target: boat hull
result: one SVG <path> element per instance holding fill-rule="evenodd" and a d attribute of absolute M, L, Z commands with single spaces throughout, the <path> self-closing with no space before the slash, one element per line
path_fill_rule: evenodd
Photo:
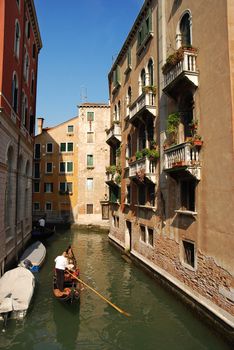
<path fill-rule="evenodd" d="M 19 266 L 27 267 L 28 268 L 33 272 L 38 272 L 44 261 L 46 256 L 46 249 L 44 245 L 39 241 L 36 241 L 26 249 L 22 256 L 21 255 Z"/>

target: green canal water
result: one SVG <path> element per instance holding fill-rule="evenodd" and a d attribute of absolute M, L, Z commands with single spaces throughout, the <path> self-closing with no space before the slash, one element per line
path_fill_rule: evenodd
<path fill-rule="evenodd" d="M 201 350 L 205 349 L 218 350 L 230 348 L 217 334 L 198 319 L 180 302 L 175 297 L 165 290 L 146 274 L 131 263 L 126 262 L 121 255 L 109 242 L 106 234 L 72 230 L 58 232 L 45 243 L 47 250 L 46 260 L 41 270 L 36 276 L 36 289 L 30 309 L 26 317 L 22 322 L 9 319 L 6 333 L 0 333 L 0 349 L 9 350 L 53 350 L 58 349 L 73 350 L 170 350 Z M 52 295 L 52 278 L 54 262 L 54 258 L 66 248 L 70 243 L 78 259 L 81 271 L 81 279 L 132 316 L 126 317 L 118 312 L 86 288 L 82 292 L 80 305 L 65 305 L 54 299 Z"/>

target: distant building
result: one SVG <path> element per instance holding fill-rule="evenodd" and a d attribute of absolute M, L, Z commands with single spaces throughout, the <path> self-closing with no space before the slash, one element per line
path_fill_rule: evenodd
<path fill-rule="evenodd" d="M 54 127 L 48 128 L 43 128 L 43 118 L 38 118 L 38 134 L 35 138 L 33 185 L 33 220 L 38 220 L 41 216 L 46 215 L 46 221 L 56 223 L 60 222 L 65 223 L 71 223 L 76 222 L 78 213 L 77 209 L 78 195 L 78 158 L 79 154 L 78 141 L 78 116 Z"/>
<path fill-rule="evenodd" d="M 17 1 L 1 0 L 0 5 L 0 269 L 2 274 L 5 266 L 18 258 L 18 254 L 30 237 L 32 217 L 32 177 L 33 143 L 35 120 L 38 55 L 42 45 L 34 4 L 33 0 Z"/>
<path fill-rule="evenodd" d="M 106 136 L 105 129 L 108 129 L 110 124 L 110 108 L 108 104 L 88 103 L 84 103 L 79 106 L 78 133 L 78 147 L 79 151 L 78 162 L 78 201 L 77 205 L 78 209 L 78 218 L 77 223 L 86 225 L 89 224 L 104 226 L 108 224 L 109 215 L 108 198 L 108 187 L 105 183 L 105 175 L 106 167 L 109 163 L 109 148 L 106 144 Z"/>
<path fill-rule="evenodd" d="M 213 314 L 224 322 L 226 330 L 234 327 L 234 268 L 233 261 L 234 239 L 233 214 L 234 210 L 233 181 L 233 89 L 234 51 L 233 47 L 234 19 L 233 3 L 229 0 L 209 2 L 200 1 L 146 0 L 113 65 L 109 74 L 109 84 L 111 111 L 111 127 L 107 132 L 107 142 L 110 147 L 110 166 L 108 170 L 106 182 L 109 186 L 110 196 L 110 239 L 152 270 L 164 281 L 176 288 L 199 308 Z"/>

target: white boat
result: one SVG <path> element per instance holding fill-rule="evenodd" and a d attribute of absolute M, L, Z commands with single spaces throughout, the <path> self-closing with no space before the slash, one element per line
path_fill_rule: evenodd
<path fill-rule="evenodd" d="M 45 246 L 39 241 L 36 241 L 26 249 L 20 259 L 19 266 L 27 267 L 28 268 L 33 272 L 38 272 L 45 259 L 46 254 L 46 250 Z"/>
<path fill-rule="evenodd" d="M 4 320 L 8 318 L 19 319 L 23 319 L 27 312 L 34 291 L 35 285 L 35 278 L 33 274 L 27 269 L 23 267 L 18 267 L 8 271 L 0 278 L 0 319 Z"/>

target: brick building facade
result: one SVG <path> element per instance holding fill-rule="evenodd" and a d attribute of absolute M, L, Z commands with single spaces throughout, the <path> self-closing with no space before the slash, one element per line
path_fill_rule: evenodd
<path fill-rule="evenodd" d="M 12 261 L 18 259 L 18 253 L 30 237 L 32 217 L 31 209 L 32 199 L 32 175 L 33 143 L 35 120 L 38 55 L 42 45 L 34 4 L 33 0 L 0 0 L 0 137 L 1 143 L 0 154 L 0 264 L 2 273 L 6 265 Z"/>

